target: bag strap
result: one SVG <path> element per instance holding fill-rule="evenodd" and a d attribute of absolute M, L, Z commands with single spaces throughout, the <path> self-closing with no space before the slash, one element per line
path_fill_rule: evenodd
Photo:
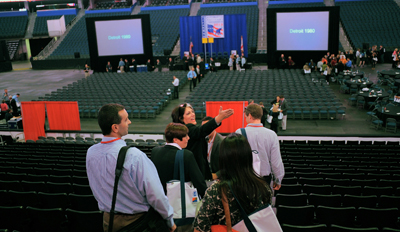
<path fill-rule="evenodd" d="M 243 135 L 247 140 L 247 134 L 245 128 L 240 128 L 242 136 Z"/>
<path fill-rule="evenodd" d="M 231 184 L 232 183 L 228 182 L 229 187 L 235 199 L 238 204 L 240 211 L 242 217 L 247 228 L 249 232 L 257 232 L 253 224 L 246 213 L 245 212 L 243 208 L 235 195 L 232 189 Z"/>
<path fill-rule="evenodd" d="M 182 219 L 186 218 L 186 210 L 185 191 L 185 184 L 184 165 L 183 155 L 184 153 L 184 149 L 180 150 L 178 150 L 176 154 L 174 168 L 174 179 L 180 179 L 181 199 Z"/>
<path fill-rule="evenodd" d="M 224 192 L 222 192 L 221 196 L 222 194 L 221 200 L 223 205 L 225 216 L 226 224 L 227 228 L 227 232 L 232 232 L 232 226 L 230 214 L 230 211 L 227 198 Z"/>
<path fill-rule="evenodd" d="M 125 146 L 121 148 L 118 155 L 116 167 L 115 172 L 115 177 L 113 193 L 112 199 L 112 203 L 110 213 L 109 223 L 109 227 L 108 231 L 111 232 L 112 232 L 113 228 L 113 225 L 114 215 L 117 193 L 119 179 L 122 173 L 123 169 L 123 165 L 125 160 L 126 154 L 128 149 L 134 145 L 128 145 L 130 146 Z"/>

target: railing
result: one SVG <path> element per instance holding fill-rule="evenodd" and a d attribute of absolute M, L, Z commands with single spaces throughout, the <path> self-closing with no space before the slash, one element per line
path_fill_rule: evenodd
<path fill-rule="evenodd" d="M 53 37 L 53 38 L 45 48 L 35 57 L 33 57 L 33 60 L 44 60 L 51 52 L 53 48 L 57 41 L 63 39 L 70 30 L 71 29 L 73 24 L 76 22 L 78 15 L 76 17 L 72 19 L 70 23 L 67 24 L 65 33 L 59 37 Z"/>

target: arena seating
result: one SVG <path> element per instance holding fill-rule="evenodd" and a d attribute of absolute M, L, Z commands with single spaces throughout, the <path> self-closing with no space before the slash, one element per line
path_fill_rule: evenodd
<path fill-rule="evenodd" d="M 164 50 L 173 50 L 179 36 L 179 17 L 189 15 L 190 9 L 168 9 L 166 10 L 142 10 L 139 14 L 149 14 L 150 16 L 151 28 L 152 36 L 156 41 L 153 46 L 153 56 L 164 56 Z"/>
<path fill-rule="evenodd" d="M 86 28 L 86 24 L 85 17 L 101 17 L 114 16 L 129 15 L 131 12 L 112 12 L 108 13 L 103 13 L 87 14 L 80 19 L 71 29 L 67 35 L 53 52 L 47 59 L 74 59 L 74 52 L 79 52 L 81 58 L 89 58 L 89 51 L 87 35 Z"/>
<path fill-rule="evenodd" d="M 131 7 L 130 6 L 128 2 L 118 2 L 111 1 L 107 2 L 98 2 L 96 3 L 96 7 L 91 10 L 111 9 L 126 8 L 127 8 Z"/>
<path fill-rule="evenodd" d="M 250 52 L 250 48 L 253 47 L 257 47 L 258 29 L 258 22 L 259 14 L 258 7 L 259 6 L 256 5 L 252 6 L 238 6 L 222 7 L 200 8 L 197 15 L 199 16 L 202 15 L 215 15 L 238 14 L 246 14 L 247 32 L 248 38 L 248 42 L 249 54 Z"/>
<path fill-rule="evenodd" d="M 329 140 L 315 141 L 285 141 L 281 142 L 281 153 L 285 168 L 285 176 L 281 188 L 276 196 L 278 220 L 283 224 L 292 224 L 298 226 L 308 226 L 317 224 L 336 225 L 350 227 L 375 227 L 381 229 L 387 227 L 399 229 L 397 225 L 398 210 L 400 206 L 400 159 L 397 155 L 400 151 L 399 141 L 388 142 L 356 141 L 333 141 Z M 289 215 L 302 215 L 300 219 L 287 216 Z M 302 200 L 305 196 L 308 200 L 307 205 Z"/>
<path fill-rule="evenodd" d="M 231 0 L 233 1 L 227 0 L 210 0 L 206 3 L 226 3 L 241 2 L 254 2 L 254 0 Z"/>
<path fill-rule="evenodd" d="M 336 6 L 340 6 L 340 15 L 343 27 L 354 48 L 363 48 L 363 43 L 369 43 L 369 46 L 378 45 L 384 45 L 388 51 L 394 50 L 394 48 L 398 46 L 398 39 L 400 36 L 399 30 L 394 30 L 394 28 L 400 28 L 400 7 L 392 0 L 386 0 L 374 1 L 360 1 L 336 2 Z"/>
<path fill-rule="evenodd" d="M 171 72 L 166 75 L 155 72 L 150 73 L 96 73 L 85 79 L 80 80 L 51 93 L 49 96 L 45 96 L 42 100 L 57 101 L 78 101 L 80 116 L 85 118 L 92 117 L 97 117 L 97 113 L 102 105 L 112 102 L 118 102 L 126 107 L 131 118 L 155 118 L 163 109 L 167 105 L 171 95 L 167 95 L 167 90 L 170 89 L 173 95 L 172 76 L 175 75 L 180 81 L 180 88 L 184 86 L 187 80 L 185 72 Z"/>
<path fill-rule="evenodd" d="M 28 17 L 26 16 L 18 16 L 14 17 L 0 17 L 0 23 L 1 27 L 0 34 L 0 39 L 17 38 L 22 37 L 24 36 L 28 21 Z"/>
<path fill-rule="evenodd" d="M 313 72 L 310 76 L 305 76 L 300 74 L 300 70 L 273 70 L 256 71 L 254 70 L 243 72 L 222 70 L 217 72 L 207 74 L 207 78 L 186 98 L 186 102 L 191 103 L 195 109 L 197 118 L 201 118 L 205 116 L 204 101 L 246 101 L 253 98 L 257 102 L 263 102 L 265 106 L 269 109 L 270 103 L 273 100 L 279 95 L 284 95 L 286 99 L 289 99 L 289 104 L 291 108 L 288 112 L 288 118 L 303 119 L 310 119 L 314 118 L 327 119 L 332 117 L 336 118 L 337 114 L 343 115 L 345 113 L 339 110 L 345 110 L 341 103 L 335 96 L 331 88 L 324 84 L 325 80 L 319 80 L 320 76 Z M 334 113 L 329 111 L 333 109 Z"/>
<path fill-rule="evenodd" d="M 325 4 L 323 2 L 315 3 L 293 3 L 285 4 L 284 1 L 277 1 L 281 3 L 277 4 L 271 4 L 267 7 L 270 8 L 294 8 L 311 7 L 325 7 Z"/>
<path fill-rule="evenodd" d="M 59 16 L 49 16 L 37 17 L 35 21 L 35 24 L 33 32 L 33 36 L 48 36 L 48 33 L 47 20 L 59 19 L 61 16 L 61 15 Z M 65 15 L 65 23 L 66 25 L 70 23 L 73 18 L 75 18 L 76 15 Z"/>
<path fill-rule="evenodd" d="M 277 207 L 277 217 L 284 228 L 292 228 L 284 231 L 332 231 L 326 227 L 372 227 L 381 229 L 385 227 L 398 228 L 396 224 L 400 202 L 400 159 L 397 155 L 400 151 L 400 142 L 344 140 L 303 140 L 299 141 L 283 140 L 281 144 L 281 152 L 286 174 L 280 190 L 276 192 L 275 203 Z M 61 226 L 60 231 L 76 231 L 76 224 L 79 218 L 85 216 L 87 225 L 101 225 L 101 214 L 88 184 L 85 165 L 85 158 L 88 147 L 100 140 L 91 138 L 47 137 L 31 143 L 22 143 L 4 146 L 0 153 L 0 229 L 24 231 L 36 226 L 38 231 L 46 230 L 46 223 L 35 223 L 36 214 L 44 215 L 52 212 L 51 218 L 55 221 L 54 228 Z M 164 141 L 126 139 L 127 144 L 133 144 L 150 156 L 152 147 L 162 145 Z M 299 230 L 307 225 L 309 230 Z M 315 230 L 311 228 L 324 228 L 324 230 Z M 100 231 L 93 227 L 90 231 Z"/>

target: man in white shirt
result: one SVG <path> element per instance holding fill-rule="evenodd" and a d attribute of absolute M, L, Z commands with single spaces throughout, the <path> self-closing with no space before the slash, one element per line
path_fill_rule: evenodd
<path fill-rule="evenodd" d="M 261 122 L 261 118 L 263 113 L 261 107 L 257 104 L 252 104 L 245 108 L 245 117 L 248 124 L 245 129 L 247 140 L 248 140 L 252 150 L 258 152 L 258 155 L 261 162 L 260 167 L 260 174 L 266 181 L 269 185 L 272 179 L 273 185 L 274 190 L 279 190 L 281 186 L 281 183 L 285 173 L 280 151 L 280 147 L 278 137 L 275 132 L 269 129 L 265 128 Z M 240 128 L 235 132 L 241 134 L 242 134 Z"/>
<path fill-rule="evenodd" d="M 174 81 L 172 83 L 174 86 L 174 94 L 173 98 L 175 99 L 179 99 L 179 79 L 175 76 L 173 76 Z"/>

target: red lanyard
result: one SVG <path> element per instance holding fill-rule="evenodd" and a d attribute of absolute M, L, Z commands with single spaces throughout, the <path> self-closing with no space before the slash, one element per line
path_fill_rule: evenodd
<path fill-rule="evenodd" d="M 118 138 L 108 141 L 101 141 L 102 144 L 105 144 L 114 142 L 121 139 L 122 138 Z"/>
<path fill-rule="evenodd" d="M 255 126 L 257 125 L 246 125 L 249 127 L 265 127 L 261 125 L 259 125 Z"/>

